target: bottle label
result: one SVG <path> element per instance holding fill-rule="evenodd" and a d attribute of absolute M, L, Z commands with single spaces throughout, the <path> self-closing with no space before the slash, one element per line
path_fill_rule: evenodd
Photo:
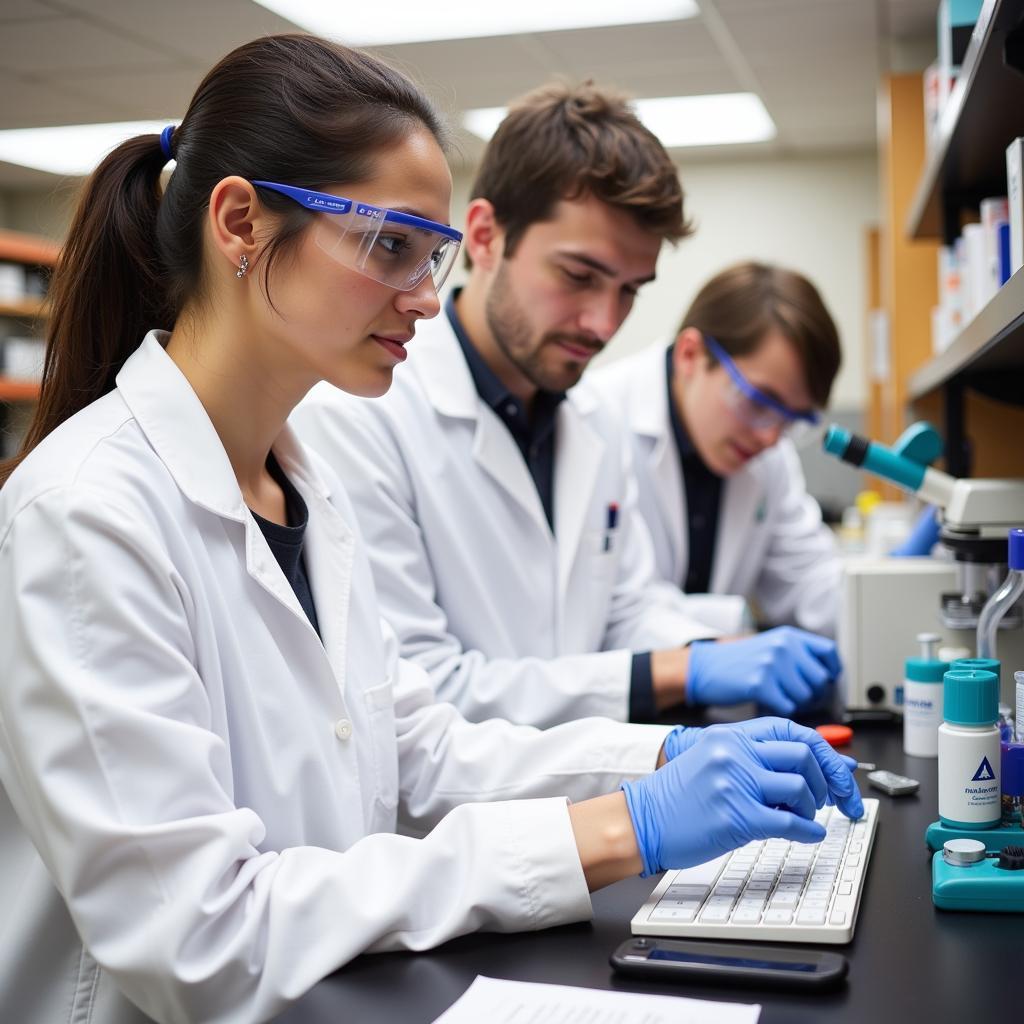
<path fill-rule="evenodd" d="M 948 734 L 944 725 L 938 735 L 939 777 L 939 816 L 952 821 L 986 823 L 999 820 L 1001 810 L 999 771 L 999 733 L 994 727 L 980 735 L 969 736 Z"/>

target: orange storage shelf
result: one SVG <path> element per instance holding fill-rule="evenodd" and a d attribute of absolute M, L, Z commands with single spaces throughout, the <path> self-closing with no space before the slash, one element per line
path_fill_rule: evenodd
<path fill-rule="evenodd" d="M 8 301 L 0 302 L 0 316 L 29 319 L 42 319 L 48 314 L 43 299 L 29 298 L 14 302 Z"/>
<path fill-rule="evenodd" d="M 39 397 L 40 386 L 38 381 L 17 379 L 0 376 L 0 401 L 10 402 L 23 401 L 34 401 Z"/>
<path fill-rule="evenodd" d="M 0 261 L 4 261 L 47 266 L 53 266 L 56 262 L 61 247 L 56 243 L 30 235 L 7 230 L 0 230 Z"/>

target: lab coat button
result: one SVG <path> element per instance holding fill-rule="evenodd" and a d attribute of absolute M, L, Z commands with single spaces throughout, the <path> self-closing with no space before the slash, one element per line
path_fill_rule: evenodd
<path fill-rule="evenodd" d="M 335 724 L 334 730 L 336 735 L 339 740 L 346 741 L 352 736 L 352 723 L 347 719 L 342 718 L 338 720 Z"/>

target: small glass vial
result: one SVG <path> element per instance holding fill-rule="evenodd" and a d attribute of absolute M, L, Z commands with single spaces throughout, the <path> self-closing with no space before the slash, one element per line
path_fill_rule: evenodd
<path fill-rule="evenodd" d="M 1000 731 L 1001 741 L 1009 743 L 1015 741 L 1013 710 L 1009 705 L 1000 703 L 998 709 L 998 714 L 997 725 Z"/>
<path fill-rule="evenodd" d="M 944 720 L 938 731 L 938 807 L 940 819 L 947 827 L 981 829 L 998 827 L 1002 814 L 1000 780 L 1001 754 L 999 730 L 997 726 L 999 682 L 996 674 L 990 671 L 955 667 L 944 675 Z"/>

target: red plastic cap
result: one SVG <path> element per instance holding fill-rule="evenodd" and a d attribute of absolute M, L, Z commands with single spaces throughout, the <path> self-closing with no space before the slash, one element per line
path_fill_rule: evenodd
<path fill-rule="evenodd" d="M 816 729 L 831 746 L 836 747 L 846 746 L 850 743 L 853 737 L 853 730 L 849 726 L 838 724 L 827 724 L 816 727 Z"/>

